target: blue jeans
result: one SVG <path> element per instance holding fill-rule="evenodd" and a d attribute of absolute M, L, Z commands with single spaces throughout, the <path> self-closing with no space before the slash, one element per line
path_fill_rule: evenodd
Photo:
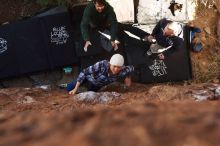
<path fill-rule="evenodd" d="M 190 36 L 191 34 L 190 39 L 191 39 L 190 41 L 191 43 L 194 37 L 195 37 L 196 33 L 201 33 L 201 29 L 197 27 L 193 27 L 192 29 L 191 27 Z"/>
<path fill-rule="evenodd" d="M 192 29 L 191 27 L 190 36 L 190 43 L 192 46 L 193 51 L 198 52 L 200 52 L 203 48 L 203 46 L 201 42 L 197 43 L 193 43 L 193 40 L 196 36 L 195 37 L 196 33 L 201 33 L 201 29 L 197 27 L 193 27 Z"/>
<path fill-rule="evenodd" d="M 97 92 L 101 87 L 102 86 L 97 86 L 93 84 L 87 80 L 85 79 L 81 85 L 84 85 L 85 84 L 87 88 L 87 91 L 92 91 Z M 66 90 L 69 91 L 73 90 L 75 88 L 77 81 L 78 80 L 73 80 L 71 83 L 67 84 Z"/>

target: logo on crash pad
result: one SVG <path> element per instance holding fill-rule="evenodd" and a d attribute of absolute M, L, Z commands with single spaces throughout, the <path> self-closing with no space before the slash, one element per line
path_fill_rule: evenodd
<path fill-rule="evenodd" d="M 5 39 L 1 38 L 0 39 L 0 54 L 4 53 L 7 49 L 7 41 Z"/>
<path fill-rule="evenodd" d="M 157 77 L 162 76 L 167 74 L 166 68 L 167 70 L 167 68 L 163 60 L 154 60 L 152 65 L 150 66 L 149 67 L 149 68 L 152 72 L 153 76 Z"/>
<path fill-rule="evenodd" d="M 51 33 L 51 43 L 55 43 L 57 45 L 66 44 L 69 37 L 69 35 L 67 31 L 65 26 L 60 26 L 62 27 L 54 27 Z"/>

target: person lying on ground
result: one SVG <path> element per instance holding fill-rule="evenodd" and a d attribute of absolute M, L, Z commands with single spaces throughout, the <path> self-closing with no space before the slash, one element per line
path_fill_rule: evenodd
<path fill-rule="evenodd" d="M 117 30 L 118 32 L 118 27 L 116 15 L 113 8 L 104 0 L 92 0 L 86 7 L 84 11 L 83 17 L 80 25 L 81 29 L 82 36 L 85 42 L 84 49 L 85 53 L 86 52 L 89 45 L 93 45 L 92 44 L 90 40 L 90 35 L 91 29 L 94 30 L 100 30 L 102 31 L 107 29 L 110 30 L 111 42 L 112 46 L 116 51 L 118 48 L 118 46 L 116 42 L 115 43 L 116 38 Z"/>
<path fill-rule="evenodd" d="M 95 92 L 102 88 L 104 86 L 116 81 L 120 79 L 124 79 L 124 83 L 128 88 L 131 84 L 131 78 L 130 76 L 133 71 L 134 71 L 134 67 L 132 66 L 124 66 L 124 58 L 122 55 L 118 54 L 115 54 L 111 57 L 110 62 L 106 60 L 105 60 L 98 62 L 95 64 L 83 70 L 82 71 L 79 75 L 77 79 L 68 84 L 66 89 L 70 92 L 68 93 L 73 95 L 76 94 L 79 87 L 84 84 L 85 85 L 86 85 L 88 91 L 95 91 Z"/>
<path fill-rule="evenodd" d="M 150 42 L 155 44 L 150 45 L 150 49 L 154 49 L 152 50 L 163 48 L 167 48 L 167 51 L 158 55 L 160 59 L 165 59 L 165 56 L 169 56 L 171 54 L 180 47 L 182 46 L 183 40 L 183 32 L 182 25 L 177 22 L 175 22 L 168 20 L 164 18 L 165 19 L 162 19 L 157 23 L 152 32 L 150 35 L 145 36 L 145 40 Z"/>

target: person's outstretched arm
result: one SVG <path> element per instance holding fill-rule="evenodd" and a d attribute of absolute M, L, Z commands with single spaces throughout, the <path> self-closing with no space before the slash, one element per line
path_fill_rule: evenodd
<path fill-rule="evenodd" d="M 107 14 L 108 12 L 108 16 L 107 20 L 110 25 L 110 31 L 111 37 L 111 41 L 115 41 L 117 35 L 118 29 L 118 24 L 117 20 L 116 15 L 112 7 L 110 6 L 109 5 L 108 10 Z"/>
<path fill-rule="evenodd" d="M 91 6 L 87 5 L 87 6 L 84 11 L 80 26 L 82 36 L 85 42 L 86 41 L 90 41 L 89 32 L 89 27 L 90 17 L 90 13 L 91 9 L 90 11 L 91 7 L 90 9 Z"/>
<path fill-rule="evenodd" d="M 122 74 L 122 76 L 126 77 L 125 78 L 124 80 L 125 88 L 128 87 L 130 87 L 132 82 L 131 79 L 131 75 L 134 71 L 134 66 L 130 65 L 131 66 L 124 66 L 126 67 L 122 70 L 124 70 Z"/>
<path fill-rule="evenodd" d="M 69 92 L 69 94 L 74 95 L 75 95 L 80 85 L 80 83 L 81 82 L 77 81 L 75 88 Z"/>
<path fill-rule="evenodd" d="M 89 45 L 92 45 L 90 41 L 89 30 L 89 22 L 91 21 L 90 19 L 90 15 L 91 11 L 90 13 L 91 6 L 89 5 L 87 5 L 87 6 L 84 11 L 84 12 L 80 26 L 82 36 L 84 41 L 85 41 L 84 50 L 86 53 L 87 51 L 87 49 Z"/>
<path fill-rule="evenodd" d="M 130 87 L 132 82 L 131 79 L 131 77 L 126 77 L 124 81 L 124 83 L 126 87 Z"/>
<path fill-rule="evenodd" d="M 114 47 L 115 52 L 118 48 L 117 42 L 116 44 L 115 42 L 117 36 L 118 28 L 118 24 L 117 20 L 116 15 L 112 7 L 109 5 L 107 8 L 107 16 L 108 14 L 107 22 L 110 26 L 110 30 L 111 40 L 110 39 L 113 49 Z"/>

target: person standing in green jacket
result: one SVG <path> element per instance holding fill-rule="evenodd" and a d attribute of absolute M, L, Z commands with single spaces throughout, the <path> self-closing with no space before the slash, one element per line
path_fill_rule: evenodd
<path fill-rule="evenodd" d="M 103 30 L 107 29 L 106 28 L 110 30 L 110 34 L 111 38 L 110 40 L 113 48 L 117 51 L 118 47 L 117 43 L 115 43 L 116 35 L 118 27 L 116 15 L 112 7 L 104 0 L 92 0 L 86 7 L 84 11 L 83 17 L 80 25 L 81 29 L 82 36 L 85 42 L 84 49 L 85 53 L 86 52 L 89 45 L 93 45 L 92 44 L 90 41 L 90 29 Z"/>

